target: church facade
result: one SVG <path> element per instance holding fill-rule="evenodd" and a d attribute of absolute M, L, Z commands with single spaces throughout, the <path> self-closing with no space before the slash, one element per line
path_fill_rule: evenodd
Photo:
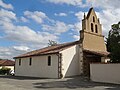
<path fill-rule="evenodd" d="M 80 39 L 77 41 L 61 44 L 60 44 L 53 46 L 46 47 L 38 50 L 32 51 L 22 55 L 15 57 L 14 56 L 15 62 L 15 75 L 18 76 L 28 76 L 32 77 L 49 78 L 62 78 L 72 76 L 81 75 L 90 76 L 90 63 L 97 62 L 104 62 L 105 60 L 105 59 L 109 53 L 106 51 L 106 47 L 104 41 L 104 37 L 102 34 L 102 30 L 100 22 L 93 8 L 90 8 L 90 9 L 87 15 L 84 14 L 84 17 L 82 21 L 82 29 L 80 32 Z"/>

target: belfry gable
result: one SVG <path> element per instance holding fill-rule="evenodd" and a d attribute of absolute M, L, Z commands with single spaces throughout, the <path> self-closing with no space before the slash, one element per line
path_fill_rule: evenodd
<path fill-rule="evenodd" d="M 86 17 L 85 13 L 84 15 L 84 19 L 82 21 L 82 30 L 80 32 L 80 39 L 82 42 L 83 48 L 88 50 L 99 51 L 104 51 L 102 52 L 106 51 L 106 47 L 104 41 L 104 36 L 102 34 L 102 29 L 99 19 L 98 19 L 96 14 L 93 8 L 94 7 L 91 7 Z"/>
<path fill-rule="evenodd" d="M 89 10 L 86 18 L 88 19 L 89 18 L 91 14 L 93 14 L 97 17 L 96 13 L 95 12 L 93 7 L 92 6 Z"/>
<path fill-rule="evenodd" d="M 84 15 L 84 19 L 82 21 L 82 30 L 90 33 L 98 35 L 102 35 L 102 30 L 101 25 L 99 19 L 98 17 L 97 19 L 97 16 L 93 8 L 94 7 L 91 7 L 86 17 L 85 13 Z"/>

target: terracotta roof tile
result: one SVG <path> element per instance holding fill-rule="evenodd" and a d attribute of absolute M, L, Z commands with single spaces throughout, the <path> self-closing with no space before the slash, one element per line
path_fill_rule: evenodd
<path fill-rule="evenodd" d="M 11 60 L 0 60 L 0 66 L 14 66 L 15 64 L 15 62 Z"/>
<path fill-rule="evenodd" d="M 50 46 L 40 49 L 29 52 L 16 57 L 14 57 L 14 59 L 19 58 L 27 57 L 32 56 L 44 55 L 49 54 L 58 53 L 58 52 L 63 50 L 76 44 L 79 44 L 79 41 L 76 41 L 67 43 L 61 44 L 59 44 L 54 46 Z"/>
<path fill-rule="evenodd" d="M 80 41 L 76 41 L 67 43 L 61 44 L 59 44 L 54 46 L 50 46 L 40 49 L 29 52 L 16 57 L 14 57 L 14 59 L 27 57 L 32 56 L 45 55 L 50 54 L 54 54 L 59 52 L 72 46 L 80 43 Z M 110 53 L 109 52 L 95 51 L 91 50 L 83 49 L 84 52 L 92 53 L 93 54 L 102 56 L 106 56 Z"/>
<path fill-rule="evenodd" d="M 104 56 L 108 56 L 110 53 L 106 51 L 107 52 L 99 51 L 95 51 L 91 50 L 83 49 L 84 52 L 91 53 L 97 55 Z"/>

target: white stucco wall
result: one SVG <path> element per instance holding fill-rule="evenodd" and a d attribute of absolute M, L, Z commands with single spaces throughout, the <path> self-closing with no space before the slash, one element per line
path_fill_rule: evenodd
<path fill-rule="evenodd" d="M 62 51 L 59 53 L 62 53 L 62 71 L 63 77 L 73 76 L 78 75 L 80 75 L 80 69 L 79 56 L 79 46 L 77 45 L 73 45 L 75 46 L 69 47 L 69 48 Z"/>
<path fill-rule="evenodd" d="M 103 82 L 114 83 L 120 84 L 120 70 L 119 72 L 120 68 L 120 64 L 90 64 L 90 68 L 91 78 L 90 76 L 91 80 L 99 82 Z"/>
<path fill-rule="evenodd" d="M 58 56 L 54 54 L 53 55 L 49 55 L 39 56 L 32 57 L 32 64 L 30 67 L 29 62 L 29 57 L 25 58 L 21 58 L 21 64 L 19 67 L 19 61 L 20 60 L 16 59 L 15 66 L 15 75 L 18 76 L 29 76 L 34 77 L 49 78 L 58 78 Z M 51 66 L 48 66 L 48 56 L 51 56 Z"/>

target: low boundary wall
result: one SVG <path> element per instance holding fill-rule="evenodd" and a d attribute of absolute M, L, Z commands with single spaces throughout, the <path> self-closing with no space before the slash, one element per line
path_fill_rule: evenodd
<path fill-rule="evenodd" d="M 100 82 L 104 82 L 111 83 L 120 84 L 120 63 L 118 64 L 109 64 L 95 63 L 91 63 L 90 66 L 90 77 L 92 81 Z"/>

